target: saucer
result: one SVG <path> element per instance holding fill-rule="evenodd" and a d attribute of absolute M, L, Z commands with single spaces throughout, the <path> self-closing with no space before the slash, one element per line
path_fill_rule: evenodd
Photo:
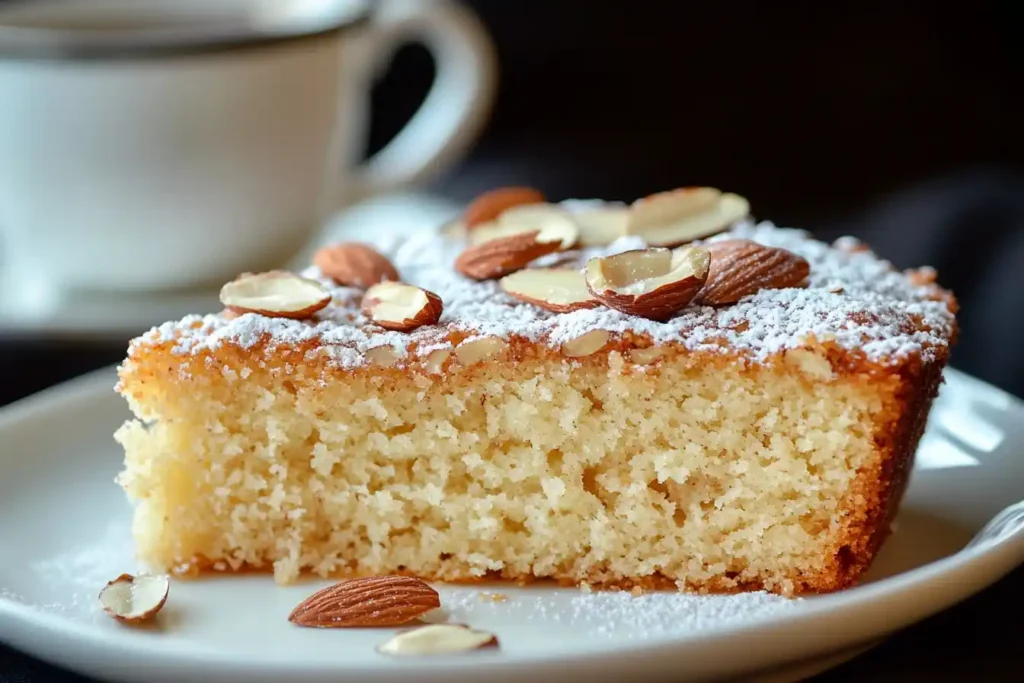
<path fill-rule="evenodd" d="M 179 292 L 99 293 L 55 292 L 46 285 L 0 262 L 0 338 L 21 337 L 42 338 L 61 337 L 123 340 L 138 335 L 155 325 L 187 315 L 215 312 L 221 309 L 218 290 L 195 290 Z M 370 232 L 374 234 L 406 234 L 439 226 L 459 211 L 459 204 L 434 196 L 415 192 L 376 197 L 356 204 L 331 219 L 320 234 L 283 267 L 299 271 L 309 265 L 314 250 L 323 244 L 346 239 L 356 240 Z"/>

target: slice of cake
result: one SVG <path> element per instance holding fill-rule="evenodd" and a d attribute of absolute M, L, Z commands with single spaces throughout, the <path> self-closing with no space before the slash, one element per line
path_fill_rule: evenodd
<path fill-rule="evenodd" d="M 545 202 L 539 192 L 515 188 L 481 196 L 463 217 L 437 233 L 324 248 L 305 273 L 246 274 L 223 289 L 224 312 L 167 323 L 132 341 L 118 387 L 137 416 L 115 434 L 127 454 L 119 482 L 136 503 L 134 534 L 142 560 L 175 571 L 264 569 L 284 584 L 306 572 L 335 577 L 393 573 L 446 581 L 554 579 L 565 584 L 717 591 L 823 592 L 848 587 L 867 569 L 890 529 L 956 330 L 954 298 L 936 285 L 932 269 L 899 272 L 854 239 L 826 246 L 803 232 L 751 221 L 743 198 L 704 188 L 657 194 L 629 205 L 596 201 Z"/>

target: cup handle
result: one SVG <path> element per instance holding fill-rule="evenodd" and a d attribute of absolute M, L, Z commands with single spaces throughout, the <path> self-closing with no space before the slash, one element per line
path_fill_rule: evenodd
<path fill-rule="evenodd" d="M 492 42 L 486 30 L 473 12 L 460 3 L 447 0 L 385 0 L 375 13 L 369 37 L 369 58 L 366 62 L 371 68 L 389 63 L 399 42 L 409 40 L 422 43 L 432 54 L 436 63 L 435 80 L 423 103 L 403 129 L 382 149 L 356 168 L 343 195 L 345 202 L 422 183 L 444 170 L 460 158 L 480 133 L 492 106 L 496 83 L 496 59 Z"/>

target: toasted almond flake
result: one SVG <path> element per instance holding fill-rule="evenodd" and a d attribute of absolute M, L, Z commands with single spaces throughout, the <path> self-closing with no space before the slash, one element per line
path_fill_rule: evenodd
<path fill-rule="evenodd" d="M 493 633 L 476 630 L 458 624 L 432 624 L 400 633 L 378 647 L 379 653 L 396 656 L 415 656 L 448 654 L 498 646 L 498 639 Z"/>
<path fill-rule="evenodd" d="M 551 311 L 560 313 L 596 307 L 602 304 L 589 292 L 583 273 L 576 269 L 544 269 L 536 268 L 520 270 L 501 279 L 500 285 L 505 292 L 517 299 Z"/>
<path fill-rule="evenodd" d="M 385 281 L 396 281 L 400 279 L 398 272 L 388 259 L 368 245 L 351 242 L 322 247 L 314 254 L 313 263 L 325 277 L 331 278 L 339 285 L 365 289 L 375 284 Z"/>
<path fill-rule="evenodd" d="M 488 191 L 477 197 L 466 209 L 463 220 L 468 230 L 472 231 L 478 226 L 495 220 L 509 209 L 519 206 L 543 203 L 545 198 L 542 192 L 533 188 L 518 186 L 511 186 Z"/>
<path fill-rule="evenodd" d="M 455 355 L 458 361 L 463 365 L 471 365 L 490 357 L 502 351 L 508 344 L 501 338 L 492 336 L 472 340 L 464 342 L 455 349 Z"/>
<path fill-rule="evenodd" d="M 362 312 L 377 324 L 386 329 L 398 331 L 410 331 L 422 326 L 437 323 L 443 311 L 442 300 L 434 293 L 409 284 L 393 282 L 383 282 L 373 286 L 366 291 L 361 306 Z"/>
<path fill-rule="evenodd" d="M 370 627 L 396 626 L 406 624 L 439 607 L 441 602 L 436 591 L 420 579 L 401 576 L 377 576 L 348 580 L 328 587 L 314 593 L 296 607 L 289 616 L 289 621 L 299 626 L 321 628 Z"/>
<path fill-rule="evenodd" d="M 451 351 L 447 349 L 438 349 L 431 352 L 426 358 L 423 364 L 425 370 L 431 374 L 437 374 L 443 371 L 445 361 L 450 357 Z"/>
<path fill-rule="evenodd" d="M 475 245 L 501 238 L 539 231 L 556 232 L 571 235 L 573 244 L 579 239 L 579 229 L 574 215 L 559 205 L 545 203 L 519 206 L 509 209 L 492 221 L 476 226 L 468 235 L 469 245 Z M 567 244 L 564 248 L 569 248 L 572 244 Z"/>
<path fill-rule="evenodd" d="M 697 187 L 659 193 L 637 200 L 630 208 L 630 215 L 626 230 L 628 234 L 639 235 L 651 246 L 673 247 L 707 237 L 723 231 L 749 214 L 749 203 L 742 197 L 729 193 L 722 193 L 715 188 Z"/>
<path fill-rule="evenodd" d="M 400 356 L 398 352 L 393 347 L 387 346 L 380 346 L 366 350 L 366 357 L 370 362 L 383 367 L 392 367 L 397 364 Z"/>
<path fill-rule="evenodd" d="M 612 206 L 581 210 L 572 214 L 580 233 L 580 244 L 585 247 L 597 247 L 610 245 L 618 239 L 627 235 L 627 229 L 630 217 L 630 212 L 626 207 Z"/>
<path fill-rule="evenodd" d="M 645 348 L 639 348 L 630 350 L 628 354 L 629 360 L 634 363 L 640 365 L 648 365 L 655 362 L 665 354 L 665 350 L 660 347 L 649 347 Z"/>
<path fill-rule="evenodd" d="M 573 358 L 585 357 L 593 354 L 601 350 L 607 343 L 610 337 L 610 333 L 606 330 L 596 329 L 588 332 L 576 338 L 563 343 L 561 347 L 561 351 L 565 356 Z"/>
<path fill-rule="evenodd" d="M 710 261 L 709 251 L 701 247 L 689 247 L 673 251 L 661 248 L 629 251 L 607 257 L 597 257 L 588 261 L 586 268 L 587 285 L 593 295 L 607 306 L 623 312 L 654 320 L 666 320 L 682 309 L 692 300 L 706 280 Z"/>
<path fill-rule="evenodd" d="M 327 306 L 331 300 L 331 293 L 318 282 L 285 271 L 272 271 L 258 274 L 245 274 L 223 286 L 220 293 L 220 300 L 228 310 L 238 313 L 255 313 L 269 317 L 279 317 L 297 319 L 306 318 Z"/>
<path fill-rule="evenodd" d="M 465 276 L 477 280 L 496 279 L 526 267 L 532 261 L 543 256 L 571 248 L 578 240 L 578 231 L 573 222 L 552 221 L 545 224 L 543 228 L 529 232 L 522 232 L 468 246 L 455 261 L 455 269 Z"/>
<path fill-rule="evenodd" d="M 137 624 L 151 620 L 165 605 L 169 592 L 169 576 L 142 574 L 138 576 L 123 574 L 107 584 L 100 592 L 99 599 L 106 613 L 122 623 Z"/>

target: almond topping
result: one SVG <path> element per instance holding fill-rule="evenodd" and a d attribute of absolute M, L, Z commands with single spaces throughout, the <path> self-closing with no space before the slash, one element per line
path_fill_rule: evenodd
<path fill-rule="evenodd" d="M 434 293 L 409 284 L 394 282 L 383 282 L 369 288 L 364 295 L 361 306 L 362 312 L 378 325 L 388 330 L 403 331 L 410 331 L 425 325 L 432 325 L 438 322 L 443 311 L 442 300 Z"/>
<path fill-rule="evenodd" d="M 530 303 L 550 311 L 561 313 L 600 306 L 600 302 L 588 290 L 585 277 L 581 271 L 573 269 L 525 269 L 502 278 L 500 283 L 503 290 L 511 296 L 523 302 Z"/>
<path fill-rule="evenodd" d="M 137 576 L 122 574 L 104 587 L 99 594 L 99 599 L 106 613 L 122 623 L 135 624 L 150 620 L 160 611 L 166 602 L 169 591 L 169 578 L 164 575 L 154 575 L 144 574 Z"/>
<path fill-rule="evenodd" d="M 463 343 L 455 349 L 455 354 L 458 361 L 464 365 L 471 365 L 481 361 L 503 350 L 507 345 L 505 341 L 498 337 L 491 336 L 472 340 Z"/>
<path fill-rule="evenodd" d="M 598 208 L 580 210 L 572 214 L 580 233 L 580 244 L 585 247 L 596 247 L 610 245 L 618 239 L 628 234 L 627 230 L 630 217 L 630 210 L 623 206 L 607 206 Z"/>
<path fill-rule="evenodd" d="M 313 263 L 323 275 L 332 279 L 339 285 L 364 289 L 384 281 L 396 281 L 400 279 L 398 272 L 388 259 L 369 246 L 358 243 L 343 243 L 325 247 L 318 250 L 313 257 Z"/>
<path fill-rule="evenodd" d="M 718 241 L 705 245 L 712 256 L 707 281 L 699 295 L 699 302 L 706 305 L 715 306 L 732 304 L 763 289 L 780 289 L 800 286 L 804 284 L 810 269 L 809 263 L 801 257 L 787 250 L 765 246 L 749 240 L 736 239 Z"/>
<path fill-rule="evenodd" d="M 736 194 L 722 193 L 715 188 L 697 187 L 680 189 L 654 194 L 636 201 L 630 208 L 630 214 L 626 230 L 628 234 L 639 235 L 651 246 L 673 247 L 707 237 L 723 231 L 737 221 L 747 216 L 749 212 L 749 202 Z"/>
<path fill-rule="evenodd" d="M 578 240 L 578 230 L 571 221 L 565 222 L 556 220 L 547 222 L 540 228 L 527 232 L 521 232 L 467 247 L 455 261 L 455 268 L 462 274 L 476 280 L 496 279 L 526 267 L 530 262 L 542 256 L 571 248 Z"/>
<path fill-rule="evenodd" d="M 629 353 L 629 360 L 634 363 L 640 365 L 648 365 L 655 362 L 662 357 L 665 353 L 664 349 L 660 347 L 633 348 Z"/>
<path fill-rule="evenodd" d="M 345 581 L 323 589 L 311 595 L 294 609 L 289 616 L 289 621 L 300 626 L 322 628 L 371 627 L 397 626 L 408 623 L 441 605 L 437 592 L 420 579 L 401 576 L 376 576 Z"/>
<path fill-rule="evenodd" d="M 477 197 L 467 208 L 464 215 L 464 221 L 467 229 L 472 231 L 476 226 L 493 221 L 510 208 L 523 205 L 543 203 L 546 199 L 541 191 L 528 187 L 511 186 L 492 190 Z"/>
<path fill-rule="evenodd" d="M 385 367 L 392 367 L 397 364 L 399 357 L 398 353 L 392 346 L 379 346 L 368 349 L 365 353 L 368 360 L 372 363 Z"/>
<path fill-rule="evenodd" d="M 558 205 L 544 203 L 513 207 L 504 212 L 493 221 L 476 226 L 468 235 L 469 244 L 474 245 L 509 236 L 549 229 L 578 233 L 578 227 L 572 214 Z"/>
<path fill-rule="evenodd" d="M 707 278 L 710 259 L 708 251 L 700 247 L 688 247 L 674 251 L 662 248 L 629 251 L 607 257 L 591 258 L 586 267 L 586 280 L 591 293 L 604 304 L 619 311 L 658 321 L 666 320 L 685 307 L 695 296 Z"/>
<path fill-rule="evenodd" d="M 391 655 L 437 655 L 468 651 L 489 647 L 498 647 L 498 639 L 493 633 L 475 630 L 463 625 L 455 624 L 432 624 L 400 633 L 377 648 L 380 653 Z"/>
<path fill-rule="evenodd" d="M 220 300 L 228 310 L 238 313 L 255 313 L 266 316 L 299 319 L 307 318 L 328 305 L 332 298 L 331 293 L 316 281 L 283 271 L 274 271 L 258 274 L 245 274 L 223 286 L 220 292 Z"/>
<path fill-rule="evenodd" d="M 603 348 L 607 344 L 610 334 L 607 330 L 596 329 L 588 332 L 576 338 L 562 344 L 561 351 L 565 356 L 574 358 L 585 357 L 594 354 Z"/>

